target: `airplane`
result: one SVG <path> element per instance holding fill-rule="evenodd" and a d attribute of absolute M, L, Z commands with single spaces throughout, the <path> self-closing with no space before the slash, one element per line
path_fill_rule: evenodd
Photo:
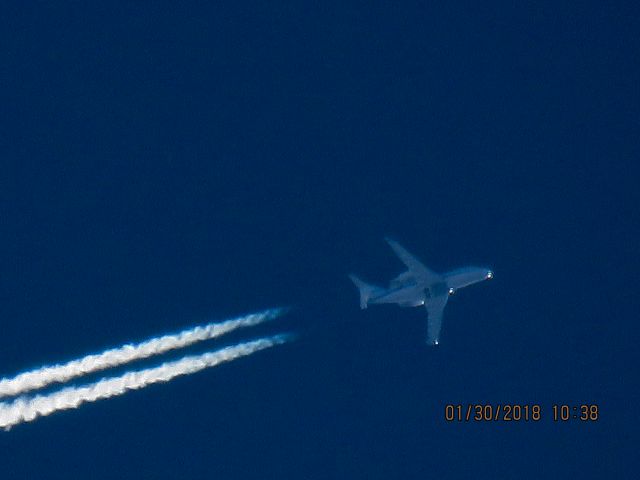
<path fill-rule="evenodd" d="M 384 239 L 408 269 L 390 281 L 388 289 L 366 283 L 354 274 L 348 276 L 359 290 L 361 309 L 366 309 L 368 305 L 389 303 L 405 307 L 425 306 L 427 313 L 427 344 L 432 345 L 438 345 L 442 323 L 443 312 L 449 297 L 459 289 L 485 280 L 492 279 L 494 275 L 491 269 L 480 267 L 467 267 L 454 270 L 443 274 L 439 274 L 429 269 L 397 242 L 388 238 Z"/>

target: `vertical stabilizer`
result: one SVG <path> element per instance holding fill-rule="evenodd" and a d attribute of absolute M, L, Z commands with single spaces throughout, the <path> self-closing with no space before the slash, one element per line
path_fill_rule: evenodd
<path fill-rule="evenodd" d="M 366 309 L 368 304 L 369 298 L 378 290 L 381 288 L 369 284 L 360 279 L 356 275 L 350 274 L 349 277 L 359 290 L 360 298 L 360 305 L 361 309 Z"/>

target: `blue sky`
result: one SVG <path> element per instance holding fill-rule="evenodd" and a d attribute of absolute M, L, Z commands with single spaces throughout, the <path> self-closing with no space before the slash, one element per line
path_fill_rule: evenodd
<path fill-rule="evenodd" d="M 2 17 L 1 223 L 0 240 L 2 342 L 0 368 L 3 376 L 204 322 L 284 304 L 294 309 L 278 322 L 233 338 L 292 330 L 302 334 L 298 342 L 202 373 L 22 425 L 0 436 L 0 458 L 9 478 L 213 478 L 367 478 L 554 477 L 610 473 L 631 478 L 638 387 L 631 372 L 636 363 L 637 309 L 634 281 L 637 276 L 638 72 L 637 11 L 631 3 L 569 5 L 491 2 L 481 7 L 466 3 L 389 5 L 354 2 L 327 4 L 205 2 L 90 5 L 9 2 Z M 460 292 L 446 307 L 441 349 L 424 346 L 424 313 L 421 309 L 373 308 L 363 312 L 346 274 L 353 271 L 382 284 L 402 267 L 381 239 L 392 235 L 437 271 L 473 264 L 491 265 L 496 279 Z M 598 422 L 446 423 L 443 417 L 446 403 L 540 403 L 547 413 L 553 404 L 598 404 L 603 415 Z M 189 350 L 191 354 L 215 347 L 216 343 Z"/>

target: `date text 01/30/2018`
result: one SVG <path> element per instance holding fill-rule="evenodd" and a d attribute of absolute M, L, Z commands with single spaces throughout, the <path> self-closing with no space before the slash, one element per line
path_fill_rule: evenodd
<path fill-rule="evenodd" d="M 510 422 L 529 421 L 536 422 L 548 417 L 554 421 L 559 422 L 577 421 L 582 422 L 596 422 L 599 418 L 599 406 L 595 404 L 581 404 L 577 405 L 561 404 L 553 404 L 549 411 L 537 404 L 446 404 L 444 411 L 444 417 L 447 422 L 468 422 L 472 421 L 479 422 Z"/>

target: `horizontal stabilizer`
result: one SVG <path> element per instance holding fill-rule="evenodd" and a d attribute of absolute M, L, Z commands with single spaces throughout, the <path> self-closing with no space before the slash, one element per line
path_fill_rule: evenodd
<path fill-rule="evenodd" d="M 354 274 L 350 274 L 349 277 L 359 290 L 360 298 L 360 305 L 361 309 L 366 309 L 368 304 L 369 299 L 376 291 L 380 291 L 381 288 L 367 283 L 362 280 Z"/>

